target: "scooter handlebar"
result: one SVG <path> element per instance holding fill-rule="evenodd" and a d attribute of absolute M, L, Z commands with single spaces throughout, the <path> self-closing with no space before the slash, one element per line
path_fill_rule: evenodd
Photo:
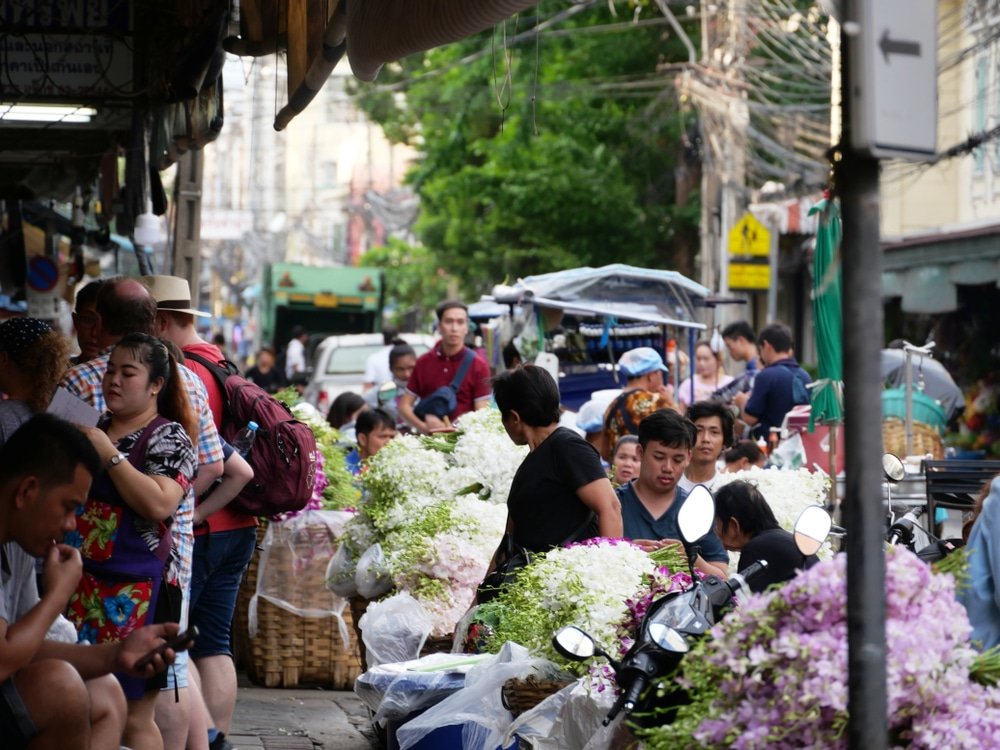
<path fill-rule="evenodd" d="M 923 512 L 923 508 L 918 507 L 911 510 L 890 526 L 886 539 L 887 543 L 893 545 L 897 544 L 901 541 L 905 544 L 911 544 L 913 540 L 913 536 L 914 528 L 918 526 L 918 521 Z"/>
<path fill-rule="evenodd" d="M 767 560 L 759 560 L 749 566 L 738 574 L 739 579 L 735 576 L 729 581 L 736 581 L 737 587 L 742 587 L 748 581 L 765 570 L 768 565 Z"/>

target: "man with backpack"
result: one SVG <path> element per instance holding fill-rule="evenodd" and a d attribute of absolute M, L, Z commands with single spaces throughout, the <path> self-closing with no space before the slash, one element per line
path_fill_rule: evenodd
<path fill-rule="evenodd" d="M 227 505 L 206 518 L 196 527 L 190 605 L 189 624 L 198 627 L 199 637 L 191 651 L 201 677 L 203 695 L 216 729 L 224 735 L 229 729 L 237 693 L 236 673 L 230 645 L 230 634 L 239 586 L 256 544 L 257 519 Z M 212 372 L 196 356 L 215 364 L 226 359 L 219 348 L 200 337 L 195 326 L 195 317 L 208 315 L 192 307 L 190 289 L 186 279 L 163 275 L 143 277 L 157 303 L 155 330 L 157 335 L 176 344 L 185 355 L 185 363 L 204 383 L 215 426 L 222 433 L 226 396 Z M 224 745 L 213 736 L 212 747 Z"/>
<path fill-rule="evenodd" d="M 434 348 L 419 357 L 407 384 L 406 391 L 399 400 L 399 412 L 418 432 L 426 433 L 434 429 L 444 427 L 465 413 L 487 407 L 490 399 L 489 365 L 464 344 L 469 330 L 468 308 L 458 300 L 447 300 L 438 305 L 436 310 L 441 338 Z"/>
<path fill-rule="evenodd" d="M 794 345 L 790 329 L 782 323 L 772 323 L 764 328 L 759 335 L 760 357 L 766 366 L 756 376 L 752 393 L 739 393 L 734 396 L 733 403 L 741 407 L 743 421 L 755 428 L 756 435 L 770 441 L 771 428 L 780 427 L 786 414 L 796 405 L 810 402 L 807 386 L 812 378 L 800 367 L 793 354 Z"/>

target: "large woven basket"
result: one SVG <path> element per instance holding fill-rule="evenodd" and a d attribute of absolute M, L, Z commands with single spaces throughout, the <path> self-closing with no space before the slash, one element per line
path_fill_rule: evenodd
<path fill-rule="evenodd" d="M 921 455 L 931 454 L 934 459 L 942 459 L 944 455 L 944 447 L 942 439 L 937 429 L 924 423 L 913 422 L 913 450 L 912 455 Z M 906 455 L 906 444 L 905 421 L 895 418 L 889 418 L 882 421 L 882 433 L 884 450 L 902 457 Z"/>
<path fill-rule="evenodd" d="M 501 690 L 501 703 L 516 717 L 531 709 L 569 684 L 570 681 L 544 680 L 531 675 L 525 678 L 514 678 L 506 680 Z"/>
<path fill-rule="evenodd" d="M 307 685 L 317 685 L 339 690 L 350 690 L 362 671 L 361 660 L 350 611 L 345 608 L 343 618 L 347 627 L 348 640 L 346 649 L 336 619 L 332 617 L 302 617 L 260 597 L 257 601 L 258 630 L 255 638 L 249 636 L 248 617 L 250 600 L 256 590 L 260 551 L 256 550 L 252 558 L 239 593 L 233 634 L 235 657 L 252 681 L 270 688 L 292 688 Z M 262 530 L 258 536 L 259 542 L 263 537 Z"/>

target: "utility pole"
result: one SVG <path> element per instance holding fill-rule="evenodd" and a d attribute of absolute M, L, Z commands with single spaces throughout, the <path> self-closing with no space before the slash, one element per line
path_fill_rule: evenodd
<path fill-rule="evenodd" d="M 842 203 L 843 231 L 842 245 L 843 291 L 842 300 L 845 400 L 845 473 L 844 522 L 850 531 L 847 535 L 848 702 L 848 745 L 851 750 L 884 750 L 888 738 L 886 673 L 884 556 L 882 544 L 883 512 L 881 500 L 881 404 L 879 388 L 879 363 L 883 323 L 881 283 L 879 160 L 852 150 L 849 113 L 852 106 L 849 36 L 842 32 L 841 43 L 842 126 L 841 157 L 835 168 L 836 188 Z M 845 0 L 843 19 L 849 30 L 851 21 L 859 17 L 857 6 L 865 0 Z"/>
<path fill-rule="evenodd" d="M 701 282 L 725 297 L 729 292 L 729 233 L 745 209 L 747 128 L 749 124 L 748 108 L 740 87 L 741 67 L 746 51 L 746 0 L 730 0 L 727 11 L 723 14 L 710 8 L 710 0 L 701 0 L 701 64 L 717 71 L 709 86 L 695 75 L 685 79 L 685 87 L 699 111 L 704 155 L 701 190 Z"/>
<path fill-rule="evenodd" d="M 192 303 L 197 306 L 199 301 L 201 260 L 200 251 L 200 233 L 204 155 L 202 149 L 190 149 L 178 162 L 175 186 L 175 198 L 176 214 L 172 263 L 171 273 L 189 280 L 192 294 Z"/>
<path fill-rule="evenodd" d="M 919 160 L 936 151 L 937 13 L 935 0 L 842 0 L 842 132 L 839 161 L 836 165 L 836 186 L 841 200 L 844 232 L 842 245 L 846 495 L 844 501 L 844 518 L 847 529 L 848 707 L 848 746 L 853 750 L 883 750 L 888 744 L 885 619 L 886 612 L 881 489 L 881 396 L 879 363 L 882 337 L 879 158 L 886 155 Z M 890 50 L 884 40 L 889 38 L 900 41 Z"/>

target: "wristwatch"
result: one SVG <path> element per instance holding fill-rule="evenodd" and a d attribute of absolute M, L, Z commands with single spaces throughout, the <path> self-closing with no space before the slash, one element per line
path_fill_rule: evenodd
<path fill-rule="evenodd" d="M 106 465 L 106 469 L 108 470 L 127 460 L 127 458 L 124 454 L 119 452 L 115 455 L 109 458 Z"/>

